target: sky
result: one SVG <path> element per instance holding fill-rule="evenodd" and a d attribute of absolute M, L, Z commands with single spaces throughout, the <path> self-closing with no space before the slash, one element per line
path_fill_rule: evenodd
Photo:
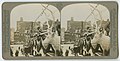
<path fill-rule="evenodd" d="M 65 6 L 61 11 L 61 27 L 67 29 L 67 21 L 71 19 L 71 17 L 73 17 L 75 21 L 85 21 L 85 20 L 89 14 L 90 14 L 93 9 L 89 4 L 90 4 L 94 7 L 98 4 L 88 3 L 76 3 L 78 4 L 73 4 Z M 24 4 L 17 6 L 11 11 L 10 20 L 11 28 L 15 28 L 16 30 L 16 21 L 20 21 L 20 17 L 23 17 L 23 20 L 26 21 L 35 21 L 35 20 L 42 11 L 44 8 L 45 7 L 40 6 L 42 5 L 37 3 L 35 4 Z M 109 16 L 110 18 L 109 12 L 107 8 L 101 5 L 100 5 L 95 9 L 98 9 L 101 14 L 103 20 L 105 20 L 109 19 Z M 60 13 L 57 8 L 51 5 L 48 7 L 53 12 L 54 12 L 55 19 L 59 19 L 60 21 Z M 94 22 L 96 19 L 94 18 L 100 19 L 100 15 L 99 15 L 98 11 L 95 10 L 94 13 L 94 15 L 92 15 L 88 18 L 87 22 L 88 21 Z M 43 15 L 40 17 L 39 17 L 38 21 L 41 21 L 43 23 L 48 20 L 45 18 L 49 17 L 47 18 L 52 18 L 51 15 L 51 13 L 47 10 L 44 11 L 47 13 L 47 17 L 44 15 Z M 48 5 L 44 4 L 42 4 L 46 6 Z"/>
<path fill-rule="evenodd" d="M 89 14 L 90 16 L 90 14 L 93 9 L 90 5 L 92 5 L 94 7 L 98 4 L 95 4 L 91 3 L 93 4 L 87 3 L 81 3 L 79 4 L 72 4 L 67 6 L 62 9 L 61 14 L 61 25 L 62 23 L 61 27 L 67 29 L 67 21 L 71 19 L 72 16 L 74 19 L 74 21 L 85 21 L 85 20 L 88 16 Z M 105 20 L 109 19 L 110 15 L 109 16 L 109 12 L 107 8 L 101 5 L 97 5 L 99 6 L 95 9 L 98 9 L 101 14 L 103 20 Z M 100 16 L 97 10 L 95 10 L 94 13 L 94 15 L 92 15 L 87 19 L 87 21 L 91 21 L 92 24 L 93 22 L 97 20 L 94 18 L 100 19 Z"/>
<path fill-rule="evenodd" d="M 15 30 L 17 26 L 16 25 L 17 23 L 15 22 L 20 21 L 20 17 L 23 17 L 23 21 L 33 21 L 33 23 L 36 19 L 44 9 L 44 6 L 43 8 L 41 4 L 23 4 L 18 6 L 17 6 L 14 8 L 13 9 L 11 12 L 10 18 L 10 22 L 11 28 L 15 28 Z M 46 9 L 45 12 L 47 13 L 47 17 L 44 13 L 41 17 L 38 17 L 40 18 L 36 21 L 41 21 L 41 23 L 45 23 L 44 22 L 49 20 L 45 18 L 49 18 L 52 19 L 51 13 Z M 53 12 L 54 12 L 55 19 L 59 19 L 60 21 L 60 14 L 56 7 L 55 7 L 51 5 L 49 5 L 48 8 L 49 9 Z M 42 4 L 45 6 L 47 6 L 47 4 Z"/>

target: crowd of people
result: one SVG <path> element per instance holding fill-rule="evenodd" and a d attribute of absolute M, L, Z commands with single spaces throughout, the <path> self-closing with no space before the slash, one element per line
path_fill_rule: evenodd
<path fill-rule="evenodd" d="M 92 31 L 95 30 L 90 27 L 87 27 L 86 31 L 82 33 L 81 32 L 82 36 L 76 38 L 75 42 L 74 43 L 74 47 L 72 49 L 73 53 L 74 51 L 74 56 L 80 56 L 78 55 L 87 56 L 104 56 L 105 54 L 105 56 L 109 55 L 110 49 L 110 40 L 109 33 L 111 33 L 107 30 L 106 32 L 105 28 L 101 27 L 97 30 L 96 31 Z"/>
<path fill-rule="evenodd" d="M 102 27 L 101 27 L 96 31 L 98 32 L 94 31 L 91 30 L 94 30 L 89 27 L 87 27 L 86 31 L 82 33 L 82 36 L 78 37 L 74 42 L 74 43 L 73 47 L 70 47 L 64 50 L 63 49 L 62 47 L 61 49 L 60 38 L 60 33 L 61 29 L 59 21 L 58 20 L 56 21 L 49 27 L 47 23 L 46 26 L 48 26 L 44 31 L 41 27 L 37 27 L 37 28 L 36 32 L 32 33 L 31 34 L 28 30 L 25 34 L 26 35 L 25 39 L 26 37 L 26 41 L 23 46 L 24 47 L 18 47 L 14 53 L 13 52 L 12 48 L 10 48 L 10 55 L 13 56 L 17 57 L 20 56 L 27 56 L 25 57 L 34 56 L 98 56 L 109 55 L 109 50 L 110 50 L 109 46 L 110 42 L 109 32 L 107 32 L 108 30 L 107 31 Z"/>
<path fill-rule="evenodd" d="M 38 26 L 36 31 L 35 29 L 33 33 L 33 30 L 29 30 L 25 31 L 25 36 L 26 40 L 23 46 L 23 48 L 18 47 L 17 49 L 16 47 L 16 50 L 14 54 L 14 55 L 13 54 L 12 48 L 11 47 L 10 52 L 11 56 L 12 56 L 16 56 L 16 57 L 20 55 L 22 55 L 27 56 L 25 57 L 34 56 L 57 56 L 55 55 L 59 56 L 61 54 L 57 52 L 60 52 L 60 29 L 61 31 L 60 27 L 60 23 L 58 20 L 54 21 L 53 22 L 51 25 L 45 23 L 49 23 L 47 22 L 44 23 L 46 24 L 42 24 L 46 26 L 44 29 L 39 26 L 39 28 Z M 21 51 L 21 54 L 20 53 Z"/>

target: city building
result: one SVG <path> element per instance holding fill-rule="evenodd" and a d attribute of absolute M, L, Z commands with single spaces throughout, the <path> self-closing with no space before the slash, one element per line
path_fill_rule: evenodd
<path fill-rule="evenodd" d="M 86 29 L 87 26 L 91 27 L 91 22 L 89 20 L 88 22 L 82 21 L 76 21 L 72 18 L 74 17 L 71 17 L 71 20 L 67 21 L 67 31 L 74 32 L 77 30 L 82 29 Z"/>
<path fill-rule="evenodd" d="M 10 37 L 13 38 L 14 38 L 15 41 L 20 41 L 18 42 L 24 41 L 25 43 L 25 31 L 27 30 L 31 30 L 31 32 L 36 32 L 38 26 L 39 28 L 41 25 L 39 21 L 38 22 L 34 22 L 30 21 L 32 22 L 28 21 L 23 21 L 23 18 L 21 16 L 20 21 L 17 21 L 17 29 L 18 30 L 14 31 L 14 37 Z"/>
<path fill-rule="evenodd" d="M 77 38 L 81 37 L 81 35 L 84 29 L 85 30 L 88 26 L 91 27 L 91 22 L 89 20 L 88 22 L 82 21 L 75 21 L 73 17 L 71 17 L 71 20 L 67 21 L 67 31 L 65 31 L 64 35 L 65 33 L 64 38 L 66 42 L 74 42 Z"/>
<path fill-rule="evenodd" d="M 25 34 L 23 33 L 21 33 L 17 31 L 15 32 L 14 33 L 14 38 L 15 42 L 25 42 Z"/>
<path fill-rule="evenodd" d="M 12 33 L 13 35 L 14 33 L 14 37 L 11 37 L 12 40 L 12 38 L 16 41 L 20 41 L 18 42 L 24 41 L 25 43 L 25 33 L 27 30 L 30 31 L 31 34 L 37 32 L 37 28 L 39 27 L 44 30 L 48 29 L 48 26 L 49 28 L 52 24 L 53 22 L 54 21 L 50 20 L 47 22 L 46 22 L 42 25 L 40 21 L 35 22 L 29 21 L 25 21 L 21 16 L 20 21 L 17 21 L 17 30 Z"/>

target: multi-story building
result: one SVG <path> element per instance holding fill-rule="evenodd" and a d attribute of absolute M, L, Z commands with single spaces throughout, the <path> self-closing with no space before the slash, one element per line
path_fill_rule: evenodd
<path fill-rule="evenodd" d="M 29 30 L 30 32 L 33 32 L 34 31 L 37 30 L 37 27 L 40 27 L 41 24 L 40 22 L 32 22 L 32 21 L 30 22 L 30 21 L 23 21 L 23 18 L 21 16 L 20 21 L 17 21 L 17 30 L 14 32 L 14 39 L 15 41 L 25 41 L 25 32 L 26 32 L 26 30 Z M 31 30 L 31 31 L 30 30 Z"/>
<path fill-rule="evenodd" d="M 82 21 L 75 21 L 73 18 L 73 16 L 70 21 L 67 21 L 67 31 L 65 31 L 65 38 L 64 36 L 65 41 L 70 41 L 70 42 L 74 41 L 78 38 L 82 36 L 81 35 L 82 31 L 86 29 L 88 26 L 91 27 L 91 22 L 89 20 L 88 22 Z"/>
<path fill-rule="evenodd" d="M 67 30 L 71 32 L 75 32 L 77 30 L 82 29 L 86 29 L 87 26 L 91 27 L 91 22 L 89 21 L 90 22 L 80 21 L 75 21 L 72 17 L 70 21 L 67 21 Z"/>
<path fill-rule="evenodd" d="M 21 33 L 17 31 L 15 32 L 14 33 L 14 38 L 15 42 L 25 42 L 25 34 L 23 33 Z"/>
<path fill-rule="evenodd" d="M 50 26 L 52 25 L 53 21 L 51 20 L 48 21 L 48 23 L 42 25 L 40 21 L 36 22 L 28 21 L 24 21 L 22 17 L 21 16 L 20 21 L 17 21 L 17 29 L 14 33 L 14 37 L 13 37 L 15 41 L 25 41 L 25 35 L 26 31 L 29 31 L 32 35 L 32 33 L 37 32 L 37 27 L 39 27 L 44 30 L 45 30 L 49 27 L 46 26 L 46 24 Z"/>

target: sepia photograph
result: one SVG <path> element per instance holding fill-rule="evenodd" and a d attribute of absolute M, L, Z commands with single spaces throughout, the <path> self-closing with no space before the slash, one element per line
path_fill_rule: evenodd
<path fill-rule="evenodd" d="M 61 43 L 62 43 L 61 45 L 63 49 L 64 53 L 65 52 L 64 56 L 108 56 L 110 51 L 110 21 L 109 14 L 110 16 L 108 9 L 105 7 L 99 4 L 83 3 L 79 3 L 77 4 L 72 4 L 67 6 L 62 9 L 61 22 L 61 29 L 62 29 L 61 33 L 62 33 L 61 35 L 62 39 Z"/>
<path fill-rule="evenodd" d="M 118 7 L 116 2 L 11 2 L 7 2 L 3 4 L 2 8 L 3 12 L 2 17 L 3 15 L 3 23 L 2 28 L 3 28 L 2 32 L 4 33 L 2 39 L 3 39 L 2 44 L 3 57 L 6 59 L 60 59 L 58 58 L 63 59 L 65 58 L 70 59 L 79 58 L 77 59 L 84 58 L 114 58 L 118 57 L 118 40 L 117 27 L 118 15 L 116 15 L 118 11 Z"/>
<path fill-rule="evenodd" d="M 22 57 L 20 56 L 27 57 L 44 56 L 59 56 L 60 54 L 60 29 L 61 31 L 60 22 L 60 14 L 57 8 L 51 5 L 47 4 L 22 4 L 24 5 L 20 5 L 14 8 L 11 12 L 11 24 L 10 22 L 11 28 L 11 33 L 10 50 L 10 55 L 14 57 Z"/>
<path fill-rule="evenodd" d="M 99 4 L 94 4 L 88 3 L 78 4 L 72 4 L 64 7 L 61 11 L 61 23 L 60 20 L 60 14 L 59 10 L 55 7 L 51 5 L 43 4 L 26 4 L 18 6 L 13 9 L 11 13 L 11 24 L 10 22 L 11 28 L 11 52 L 11 56 L 17 57 L 22 56 L 27 56 L 25 57 L 34 56 L 101 56 L 105 55 L 105 56 L 109 55 L 110 49 L 110 36 L 109 38 L 110 32 L 110 23 L 109 12 L 107 8 Z M 60 33 L 62 38 L 60 42 Z M 63 31 L 62 32 L 62 33 L 59 32 Z"/>

